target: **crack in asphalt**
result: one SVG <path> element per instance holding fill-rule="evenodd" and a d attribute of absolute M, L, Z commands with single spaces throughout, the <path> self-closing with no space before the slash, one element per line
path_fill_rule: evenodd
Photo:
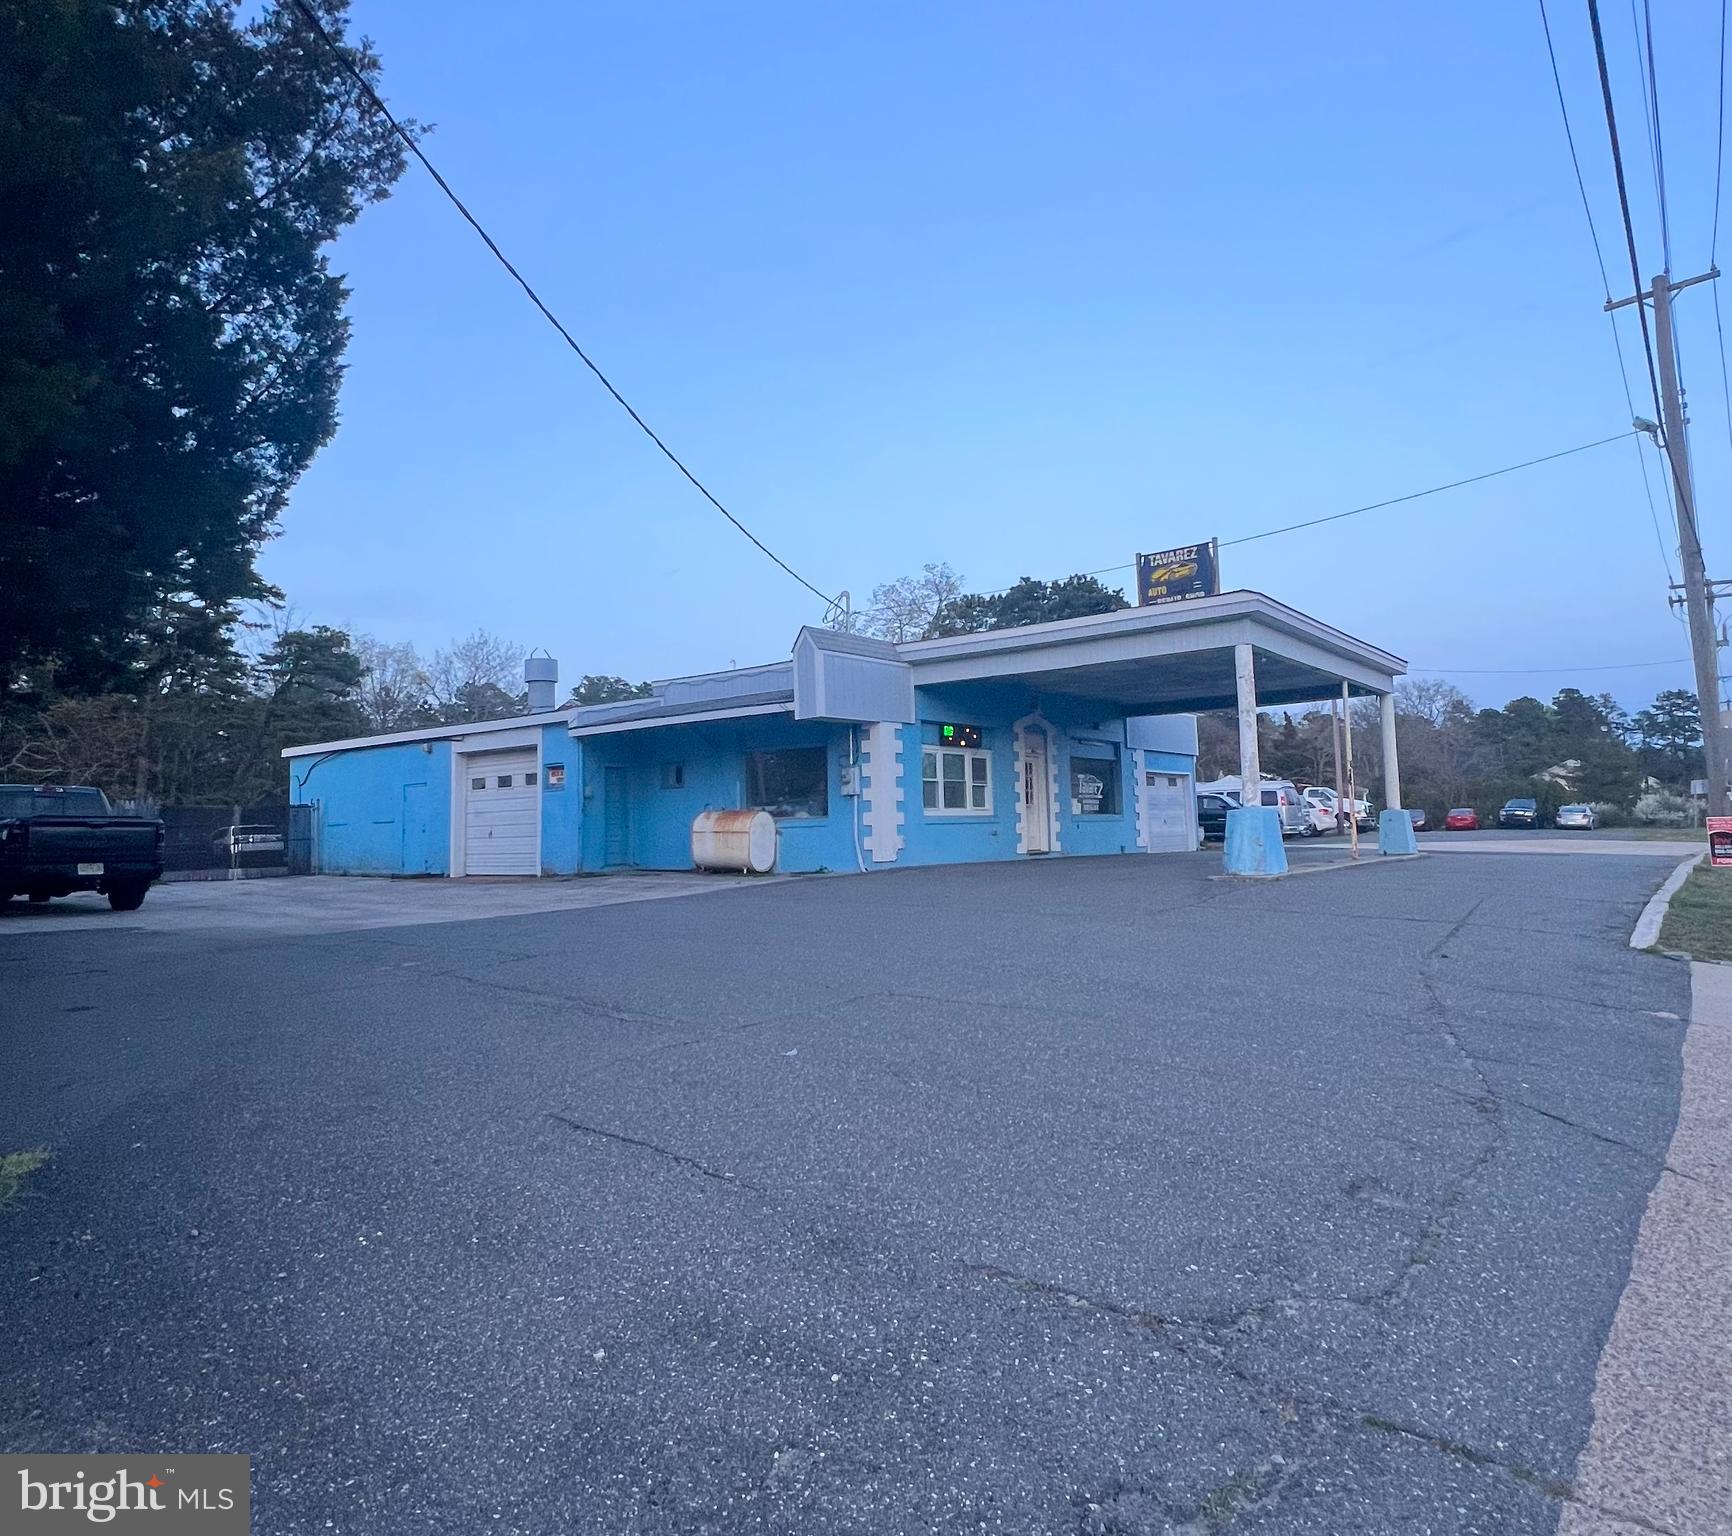
<path fill-rule="evenodd" d="M 1712 1182 L 1675 1167 L 1661 1155 L 1564 1115 L 1515 1096 L 1493 1092 L 1492 1096 L 1499 1104 L 1512 1106 L 1579 1132 L 1603 1144 L 1629 1152 L 1653 1168 L 1699 1184 L 1708 1184 Z M 1444 1084 L 1432 1084 L 1438 1090 L 1472 1102 L 1478 1102 L 1478 1098 Z"/>
<path fill-rule="evenodd" d="M 561 1112 L 545 1111 L 545 1117 L 570 1129 L 593 1137 L 651 1152 L 680 1166 L 696 1172 L 707 1178 L 733 1187 L 762 1192 L 762 1186 L 731 1173 L 713 1168 L 700 1160 L 645 1139 L 587 1124 Z"/>
<path fill-rule="evenodd" d="M 663 1025 L 678 1025 L 690 1022 L 680 1018 L 616 1008 L 574 995 L 526 985 L 487 978 L 456 970 L 429 972 L 430 979 L 453 980 L 484 988 L 556 1002 L 589 1016 L 618 1022 Z"/>
<path fill-rule="evenodd" d="M 1287 1304 L 1324 1301 L 1363 1305 L 1362 1297 L 1297 1297 L 1262 1303 L 1233 1314 L 1186 1318 L 1096 1297 L 995 1264 L 967 1263 L 965 1271 L 1050 1305 L 1131 1325 L 1142 1332 L 1158 1334 L 1175 1355 L 1221 1371 L 1252 1391 L 1259 1402 L 1273 1408 L 1284 1433 L 1295 1425 L 1310 1454 L 1272 1457 L 1233 1477 L 1195 1505 L 1181 1505 L 1167 1495 L 1129 1483 L 1114 1483 L 1093 1495 L 1076 1495 L 1079 1534 L 1117 1530 L 1110 1506 L 1130 1495 L 1148 1499 L 1162 1509 L 1175 1536 L 1212 1536 L 1242 1512 L 1272 1508 L 1293 1478 L 1320 1460 L 1321 1440 L 1328 1429 L 1344 1435 L 1376 1432 L 1415 1442 L 1483 1470 L 1500 1473 L 1556 1502 L 1574 1504 L 1659 1536 L 1686 1536 L 1646 1517 L 1585 1499 L 1569 1480 L 1545 1475 L 1526 1464 L 1411 1422 L 1397 1420 L 1350 1405 L 1331 1394 L 1293 1389 L 1248 1370 L 1231 1359 L 1224 1344 L 1185 1338 L 1187 1328 L 1206 1333 L 1232 1332 L 1252 1316 L 1261 1317 Z M 1301 1423 L 1301 1408 L 1313 1415 L 1312 1425 Z"/>
<path fill-rule="evenodd" d="M 1412 1424 L 1392 1420 L 1373 1414 L 1364 1414 L 1359 1421 L 1364 1428 L 1416 1441 L 1477 1467 L 1498 1470 L 1558 1501 L 1577 1505 L 1609 1518 L 1661 1536 L 1687 1536 L 1681 1532 L 1633 1512 L 1603 1505 L 1583 1497 L 1568 1480 L 1548 1478 L 1522 1463 L 1506 1460 L 1476 1447 Z"/>

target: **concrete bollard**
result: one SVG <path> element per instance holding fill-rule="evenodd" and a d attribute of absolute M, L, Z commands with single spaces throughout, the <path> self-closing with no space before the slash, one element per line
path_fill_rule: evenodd
<path fill-rule="evenodd" d="M 1287 874 L 1288 866 L 1282 839 L 1282 826 L 1279 811 L 1272 807 L 1255 806 L 1227 811 L 1224 847 L 1224 868 L 1228 875 L 1266 878 Z"/>
<path fill-rule="evenodd" d="M 1417 839 L 1411 817 L 1405 809 L 1385 809 L 1379 814 L 1378 839 L 1379 853 L 1385 855 L 1407 855 L 1417 853 Z"/>

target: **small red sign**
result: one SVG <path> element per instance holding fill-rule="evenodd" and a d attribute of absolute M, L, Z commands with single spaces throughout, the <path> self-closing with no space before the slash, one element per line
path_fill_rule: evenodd
<path fill-rule="evenodd" d="M 1710 864 L 1716 867 L 1732 867 L 1732 816 L 1715 817 L 1710 815 L 1706 821 L 1709 843 Z"/>

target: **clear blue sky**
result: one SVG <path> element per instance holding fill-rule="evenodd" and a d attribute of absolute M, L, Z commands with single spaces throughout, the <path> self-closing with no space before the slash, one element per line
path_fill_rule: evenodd
<path fill-rule="evenodd" d="M 930 560 L 947 560 L 977 589 L 1103 567 L 1170 543 L 1243 534 L 1403 493 L 1617 432 L 1629 423 L 1587 230 L 1573 181 L 1535 5 L 1337 6 L 517 4 L 488 13 L 446 0 L 354 0 L 354 25 L 375 40 L 393 107 L 437 125 L 428 152 L 604 369 L 722 500 L 818 586 L 856 595 Z M 333 252 L 354 293 L 341 431 L 300 485 L 263 564 L 302 617 L 431 648 L 479 626 L 554 652 L 568 681 L 589 670 L 650 677 L 778 658 L 820 606 L 734 532 L 654 450 L 550 331 L 416 167 L 389 202 L 368 211 Z M 1225 584 L 1259 589 L 1452 678 L 1482 703 L 1574 684 L 1640 705 L 1660 686 L 1689 686 L 1688 666 L 1587 671 L 1685 656 L 1632 446 L 1626 443 L 1401 508 L 1225 552 Z M 1675 274 L 1706 267 L 1713 199 L 1718 7 L 1655 7 Z M 1728 432 L 1707 286 L 1679 301 L 1709 571 L 1732 575 Z M 1560 63 L 1614 288 L 1629 286 L 1584 6 L 1552 0 Z M 1660 266 L 1657 217 L 1629 14 L 1612 2 L 1605 11 L 1645 275 Z M 1632 316 L 1625 315 L 1637 411 L 1651 415 Z"/>

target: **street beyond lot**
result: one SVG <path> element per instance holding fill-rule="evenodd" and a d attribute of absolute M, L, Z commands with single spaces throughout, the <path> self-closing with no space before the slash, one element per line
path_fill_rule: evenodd
<path fill-rule="evenodd" d="M 0 1151 L 43 1144 L 54 1156 L 1 1221 L 0 1449 L 250 1451 L 259 1531 L 617 1531 L 1550 1532 L 1570 1499 L 1600 1357 L 1677 1113 L 1687 968 L 1627 947 L 1635 917 L 1670 865 L 1662 858 L 1418 858 L 1267 884 L 1212 880 L 1219 854 L 938 868 L 480 921 L 281 935 L 231 928 L 0 924 Z"/>

